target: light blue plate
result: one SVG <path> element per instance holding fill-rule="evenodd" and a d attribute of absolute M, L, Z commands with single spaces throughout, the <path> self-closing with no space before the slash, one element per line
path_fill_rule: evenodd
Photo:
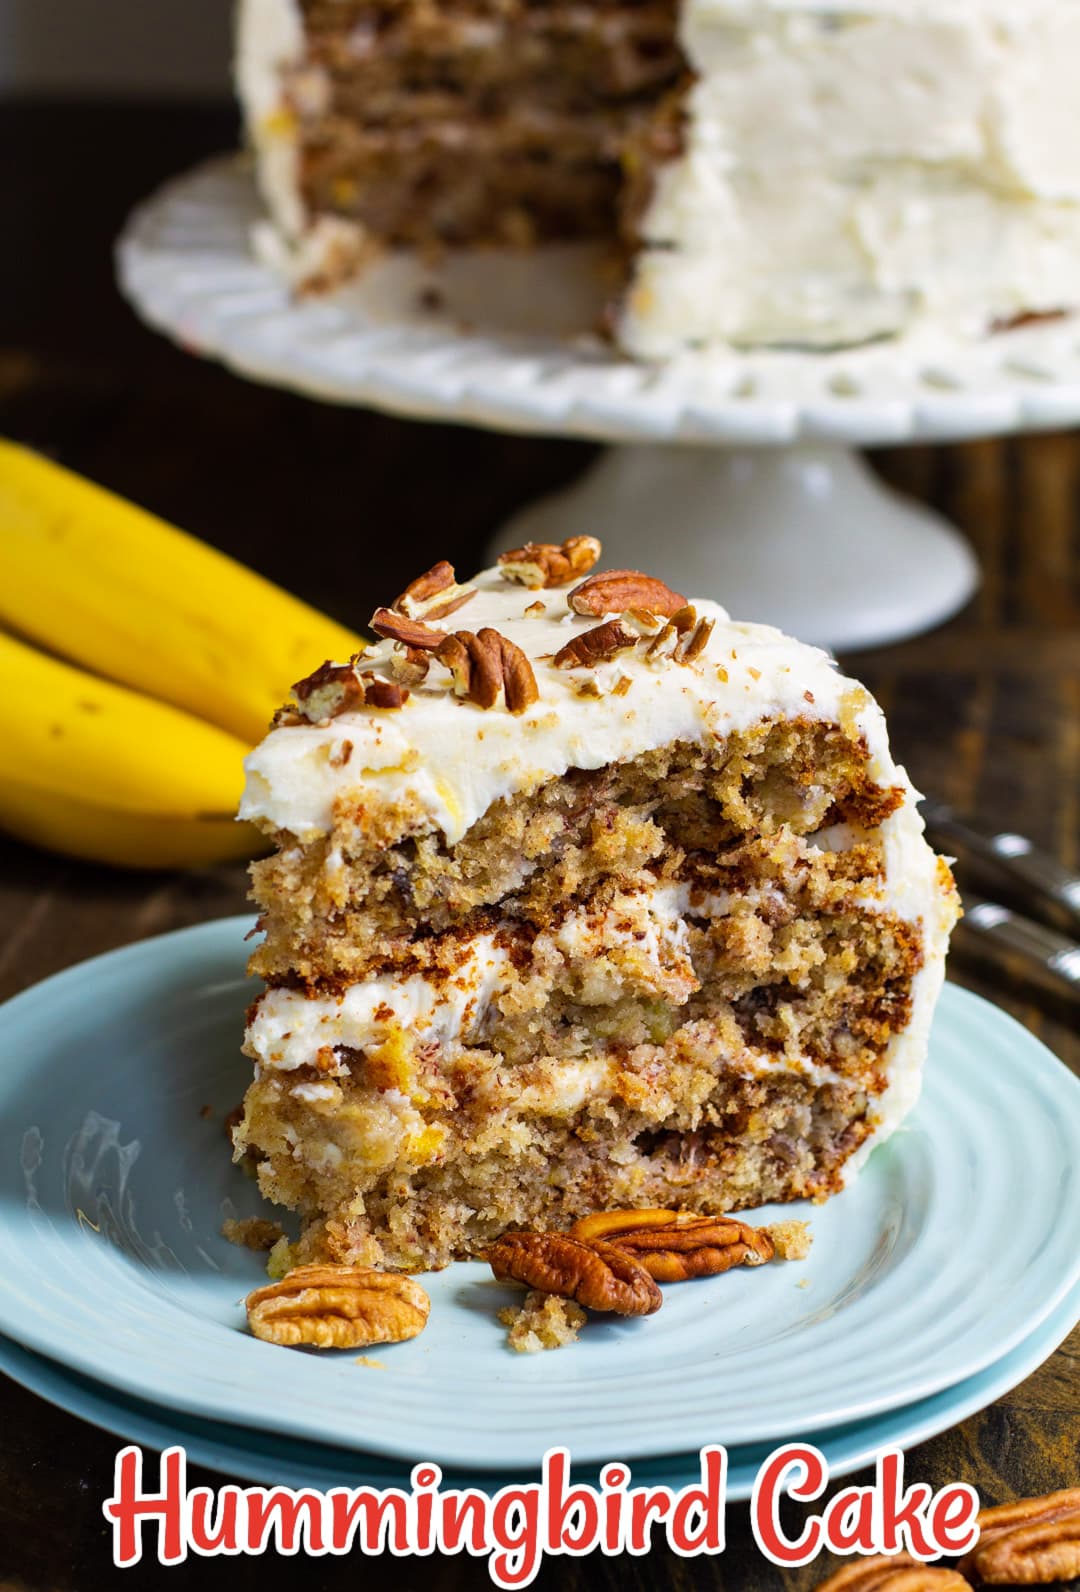
<path fill-rule="evenodd" d="M 1037 1041 L 993 1007 L 951 987 L 939 1007 L 924 1098 L 908 1129 L 876 1153 L 854 1187 L 822 1207 L 793 1212 L 811 1218 L 815 1242 L 810 1259 L 667 1289 L 663 1313 L 640 1322 L 591 1322 L 578 1343 L 553 1355 L 517 1356 L 506 1350 L 494 1312 L 517 1293 L 494 1283 L 483 1265 L 459 1265 L 429 1277 L 432 1317 L 420 1340 L 374 1351 L 384 1370 L 357 1364 L 354 1354 L 302 1354 L 254 1341 L 244 1330 L 243 1294 L 261 1278 L 261 1260 L 218 1237 L 222 1216 L 263 1211 L 256 1189 L 230 1162 L 221 1124 L 250 1076 L 237 1045 L 251 988 L 243 978 L 245 918 L 154 939 L 69 970 L 0 1009 L 0 1332 L 126 1394 L 185 1413 L 408 1460 L 418 1456 L 462 1467 L 533 1466 L 549 1446 L 565 1442 L 581 1461 L 685 1452 L 718 1440 L 732 1447 L 816 1432 L 923 1400 L 1000 1360 L 1042 1324 L 1080 1278 L 1080 1085 Z"/>
<path fill-rule="evenodd" d="M 0 1370 L 44 1399 L 122 1439 L 158 1450 L 181 1443 L 192 1463 L 261 1484 L 299 1487 L 408 1487 L 410 1466 L 361 1454 L 345 1456 L 341 1449 L 164 1412 L 110 1391 L 0 1337 Z M 911 1448 L 947 1429 L 1005 1394 L 1034 1372 L 1068 1335 L 1080 1316 L 1079 1287 L 1016 1349 L 982 1373 L 919 1403 L 815 1436 L 834 1479 L 869 1465 L 885 1447 Z M 688 1454 L 633 1461 L 633 1484 L 682 1488 L 698 1479 L 698 1455 Z M 769 1444 L 729 1450 L 728 1496 L 732 1501 L 749 1498 L 758 1470 L 772 1448 Z M 446 1471 L 444 1487 L 480 1487 L 493 1492 L 508 1482 L 505 1474 Z M 595 1480 L 595 1473 L 575 1466 L 575 1477 Z"/>

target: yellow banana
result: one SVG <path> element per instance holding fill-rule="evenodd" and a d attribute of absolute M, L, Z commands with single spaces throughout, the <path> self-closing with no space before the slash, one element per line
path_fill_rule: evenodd
<path fill-rule="evenodd" d="M 243 785 L 243 741 L 189 714 L 56 660 L 0 631 L 0 826 L 25 839 L 92 860 L 140 866 L 186 865 L 253 854 L 260 844 L 254 831 L 232 821 Z"/>
<path fill-rule="evenodd" d="M 361 638 L 233 560 L 143 510 L 22 447 L 0 439 L 0 621 L 76 662 L 218 725 L 251 744 L 261 738 L 275 709 L 286 699 L 290 685 L 329 657 L 341 662 L 363 646 Z"/>

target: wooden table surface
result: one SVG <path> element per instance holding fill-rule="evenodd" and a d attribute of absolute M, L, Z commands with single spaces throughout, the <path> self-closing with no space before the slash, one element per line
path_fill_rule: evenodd
<path fill-rule="evenodd" d="M 339 410 L 249 385 L 176 350 L 140 327 L 114 290 L 109 247 L 129 206 L 162 178 L 235 139 L 229 110 L 25 105 L 0 107 L 0 169 L 8 224 L 0 261 L 0 431 L 35 445 L 224 548 L 353 625 L 439 555 L 475 568 L 490 528 L 533 495 L 572 478 L 594 454 L 586 445 L 508 437 Z M 972 537 L 985 572 L 981 592 L 966 612 L 933 635 L 847 660 L 884 703 L 897 751 L 918 785 L 991 822 L 1020 828 L 1075 866 L 1080 862 L 1080 436 L 1050 435 L 939 448 L 906 448 L 875 457 L 886 477 L 942 509 Z M 186 875 L 121 873 L 65 861 L 0 840 L 0 999 L 83 958 L 140 938 L 244 909 L 244 870 L 226 866 Z M 0 1588 L 94 1592 L 119 1585 L 99 1504 L 108 1491 L 116 1442 L 0 1378 Z M 1080 1330 L 1039 1372 L 1005 1398 L 909 1455 L 908 1478 L 973 1483 L 988 1502 L 1080 1483 Z M 747 1592 L 814 1585 L 820 1566 L 786 1576 L 761 1558 L 750 1539 L 744 1507 L 732 1506 L 726 1555 L 689 1562 L 658 1552 L 643 1560 L 556 1561 L 543 1569 L 537 1585 L 704 1586 Z M 292 1574 L 308 1588 L 354 1585 L 356 1563 L 236 1560 L 125 1572 L 124 1587 L 263 1586 L 267 1575 Z M 1080 1039 L 1073 1014 L 956 958 L 953 977 L 999 1002 L 1080 1072 Z M 359 1571 L 371 1586 L 488 1584 L 482 1564 L 457 1560 L 372 1562 Z"/>

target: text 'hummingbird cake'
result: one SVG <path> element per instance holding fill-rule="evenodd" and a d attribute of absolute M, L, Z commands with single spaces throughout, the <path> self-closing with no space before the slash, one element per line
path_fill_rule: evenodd
<path fill-rule="evenodd" d="M 957 899 L 948 869 L 926 844 L 911 784 L 891 758 L 881 709 L 820 651 L 681 595 L 641 572 L 595 571 L 599 543 L 582 537 L 560 546 L 526 547 L 464 585 L 440 563 L 371 620 L 381 643 L 351 661 L 317 669 L 248 760 L 242 814 L 270 834 L 277 850 L 252 869 L 263 937 L 250 964 L 267 986 L 250 1011 L 245 1047 L 256 1068 L 234 1136 L 237 1155 L 254 1161 L 265 1194 L 302 1214 L 305 1230 L 289 1256 L 420 1269 L 481 1251 L 505 1228 L 558 1227 L 594 1210 L 656 1206 L 716 1212 L 835 1192 L 915 1103 Z"/>

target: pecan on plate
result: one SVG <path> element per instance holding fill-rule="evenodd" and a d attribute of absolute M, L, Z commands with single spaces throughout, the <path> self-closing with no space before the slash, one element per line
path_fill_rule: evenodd
<path fill-rule="evenodd" d="M 564 645 L 552 658 L 553 666 L 560 669 L 589 667 L 608 660 L 621 652 L 635 647 L 639 639 L 639 633 L 617 620 L 609 620 L 575 637 Z"/>
<path fill-rule="evenodd" d="M 682 1211 L 649 1209 L 593 1214 L 574 1223 L 570 1234 L 590 1243 L 598 1238 L 623 1251 L 649 1272 L 656 1282 L 671 1283 L 719 1274 L 740 1265 L 755 1266 L 773 1259 L 774 1246 L 767 1232 L 730 1217 L 708 1217 Z"/>
<path fill-rule="evenodd" d="M 394 602 L 393 607 L 410 619 L 432 621 L 444 618 L 459 609 L 475 595 L 475 586 L 457 583 L 453 566 L 443 559 L 407 586 Z"/>
<path fill-rule="evenodd" d="M 1039 1497 L 1023 1499 L 979 1512 L 980 1541 L 961 1563 L 959 1568 L 979 1582 L 991 1585 L 1035 1585 L 1067 1580 L 1080 1576 L 1080 1488 L 1074 1488 Z"/>
<path fill-rule="evenodd" d="M 672 591 L 664 582 L 641 572 L 629 570 L 602 571 L 591 575 L 568 595 L 568 602 L 573 611 L 585 615 L 621 614 L 632 608 L 669 618 L 687 605 L 686 598 Z"/>
<path fill-rule="evenodd" d="M 410 1277 L 361 1267 L 316 1264 L 297 1267 L 279 1281 L 253 1291 L 245 1301 L 251 1331 L 259 1339 L 284 1346 L 350 1349 L 413 1339 L 422 1331 L 428 1319 L 430 1300 L 423 1288 Z"/>
<path fill-rule="evenodd" d="M 316 723 L 362 707 L 365 701 L 365 691 L 354 664 L 359 660 L 355 659 L 341 666 L 327 661 L 311 674 L 295 684 L 292 689 L 299 711 L 309 722 Z"/>
<path fill-rule="evenodd" d="M 816 1587 L 814 1592 L 970 1592 L 969 1584 L 954 1570 L 924 1563 L 906 1554 L 862 1558 L 844 1565 Z"/>
<path fill-rule="evenodd" d="M 620 1249 L 600 1241 L 587 1243 L 563 1233 L 536 1233 L 512 1232 L 503 1234 L 489 1250 L 486 1257 L 497 1279 L 518 1281 L 533 1289 L 571 1299 L 589 1309 L 627 1316 L 648 1315 L 659 1309 L 663 1301 L 660 1290 L 647 1271 Z"/>
<path fill-rule="evenodd" d="M 532 589 L 559 587 L 588 573 L 596 563 L 602 552 L 601 542 L 587 535 L 566 539 L 561 545 L 528 542 L 522 547 L 499 555 L 498 564 L 505 579 Z"/>
<path fill-rule="evenodd" d="M 450 670 L 456 694 L 484 710 L 493 707 L 502 691 L 507 709 L 511 714 L 519 714 L 538 700 L 539 694 L 531 663 L 521 649 L 494 629 L 486 628 L 475 634 L 467 631 L 458 631 L 446 637 L 436 652 L 436 658 Z"/>

